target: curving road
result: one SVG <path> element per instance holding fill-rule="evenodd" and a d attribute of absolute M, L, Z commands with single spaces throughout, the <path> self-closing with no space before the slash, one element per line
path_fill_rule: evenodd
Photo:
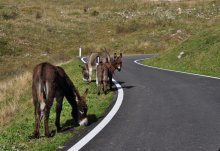
<path fill-rule="evenodd" d="M 144 55 L 140 56 L 128 56 L 123 58 L 123 68 L 120 73 L 116 73 L 114 77 L 122 86 L 124 90 L 124 99 L 120 109 L 110 123 L 93 139 L 85 146 L 80 150 L 87 151 L 169 151 L 218 151 L 220 144 L 220 80 L 209 78 L 185 74 L 166 71 L 145 67 L 134 63 L 134 60 L 149 57 L 148 55 Z"/>

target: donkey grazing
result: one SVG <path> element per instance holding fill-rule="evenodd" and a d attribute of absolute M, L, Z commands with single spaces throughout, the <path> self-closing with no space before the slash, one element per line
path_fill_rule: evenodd
<path fill-rule="evenodd" d="M 108 59 L 109 62 L 110 60 L 110 62 L 115 68 L 116 69 L 119 71 L 121 70 L 122 64 L 122 53 L 120 53 L 120 57 L 119 55 L 118 57 L 116 53 L 114 53 L 114 57 L 112 59 L 109 54 L 106 50 L 102 52 L 91 53 L 87 59 L 87 63 L 84 64 L 84 66 L 81 66 L 82 70 L 83 78 L 83 80 L 91 82 L 92 72 L 93 69 L 96 69 L 96 61 L 98 56 L 100 58 L 99 62 L 104 63 L 106 63 Z"/>
<path fill-rule="evenodd" d="M 94 52 L 90 54 L 87 58 L 87 64 L 86 62 L 84 66 L 80 66 L 82 67 L 83 80 L 86 81 L 87 81 L 91 82 L 92 76 L 92 70 L 96 69 L 97 57 L 101 58 L 100 59 L 100 63 L 101 62 L 105 63 L 107 58 L 109 60 L 110 60 L 110 56 L 108 52 L 107 53 L 106 48 L 104 51 L 100 52 Z"/>
<path fill-rule="evenodd" d="M 34 138 L 39 138 L 40 134 L 39 132 L 40 122 L 44 116 L 44 122 L 45 136 L 50 138 L 53 134 L 49 132 L 49 128 L 48 123 L 50 110 L 53 103 L 55 97 L 57 102 L 56 107 L 56 119 L 55 123 L 58 133 L 61 129 L 60 124 L 60 116 L 62 108 L 62 104 L 64 96 L 65 96 L 72 108 L 72 116 L 75 122 L 81 125 L 86 125 L 88 121 L 87 116 L 87 112 L 88 108 L 86 104 L 85 99 L 87 94 L 88 90 L 87 88 L 83 96 L 81 96 L 76 88 L 70 79 L 65 72 L 61 67 L 55 66 L 45 62 L 37 65 L 34 69 L 33 73 L 32 90 L 33 102 L 34 106 L 35 122 L 35 127 L 33 135 Z"/>

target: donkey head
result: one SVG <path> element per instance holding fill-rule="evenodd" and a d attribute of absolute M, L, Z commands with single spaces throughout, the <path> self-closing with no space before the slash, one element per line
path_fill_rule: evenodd
<path fill-rule="evenodd" d="M 116 53 L 114 53 L 113 62 L 113 66 L 119 71 L 121 71 L 122 65 L 122 54 L 121 52 L 119 56 L 118 57 Z"/>
<path fill-rule="evenodd" d="M 88 89 L 86 89 L 86 90 L 83 95 L 84 96 L 80 96 L 80 98 L 77 98 L 78 113 L 79 117 L 79 125 L 84 125 L 84 126 L 88 125 L 88 120 L 87 115 L 88 107 L 86 103 L 86 97 L 88 93 Z"/>
<path fill-rule="evenodd" d="M 88 64 L 86 63 L 83 65 L 85 66 L 79 65 L 82 69 L 83 80 L 85 81 L 89 81 L 89 71 Z"/>

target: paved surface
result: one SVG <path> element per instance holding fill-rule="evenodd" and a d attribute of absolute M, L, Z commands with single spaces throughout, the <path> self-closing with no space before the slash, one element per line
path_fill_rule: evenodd
<path fill-rule="evenodd" d="M 123 58 L 123 67 L 121 73 L 116 73 L 114 77 L 122 86 L 125 94 L 123 103 L 119 111 L 113 119 L 95 138 L 82 148 L 83 151 L 166 151 L 217 151 L 220 147 L 220 80 L 172 72 L 159 70 L 141 66 L 134 63 L 133 60 L 145 58 L 149 56 L 146 55 L 142 56 L 132 56 Z"/>

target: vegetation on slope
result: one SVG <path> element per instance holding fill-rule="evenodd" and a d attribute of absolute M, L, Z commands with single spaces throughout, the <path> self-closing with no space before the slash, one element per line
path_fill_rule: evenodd
<path fill-rule="evenodd" d="M 61 62 L 70 59 L 78 54 L 79 47 L 83 47 L 83 55 L 92 50 L 98 50 L 105 46 L 111 53 L 115 52 L 132 53 L 154 53 L 163 51 L 180 43 L 189 37 L 194 33 L 200 31 L 218 21 L 219 22 L 220 2 L 216 0 L 201 0 L 172 2 L 140 0 L 121 0 L 117 1 L 113 0 L 106 1 L 98 0 L 94 1 L 84 0 L 65 0 L 61 1 L 57 0 L 48 1 L 42 0 L 0 0 L 0 80 L 4 80 L 7 78 L 32 70 L 33 66 L 38 63 L 46 60 L 55 63 Z"/>
<path fill-rule="evenodd" d="M 220 27 L 219 25 L 215 25 L 204 30 L 191 37 L 176 47 L 172 49 L 167 50 L 151 59 L 146 59 L 148 60 L 143 61 L 143 63 L 153 66 L 176 70 L 202 74 L 216 76 L 220 77 Z M 181 52 L 185 52 L 184 53 L 181 58 L 177 58 Z"/>

